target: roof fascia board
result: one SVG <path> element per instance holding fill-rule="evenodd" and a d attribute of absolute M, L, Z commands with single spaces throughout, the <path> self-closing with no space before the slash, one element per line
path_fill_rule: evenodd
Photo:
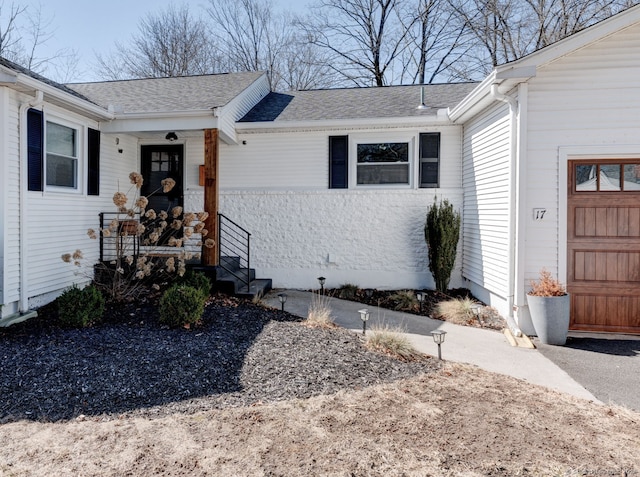
<path fill-rule="evenodd" d="M 197 130 L 218 128 L 218 119 L 212 115 L 205 116 L 181 117 L 169 116 L 165 113 L 161 116 L 151 117 L 142 116 L 134 118 L 119 118 L 112 121 L 106 122 L 101 125 L 101 130 L 106 133 L 129 133 L 148 132 L 190 130 Z"/>
<path fill-rule="evenodd" d="M 47 96 L 51 102 L 56 102 L 61 106 L 99 120 L 109 120 L 113 119 L 113 114 L 101 107 L 89 101 L 75 96 L 51 85 L 38 80 L 22 73 L 18 73 L 16 79 L 15 85 L 24 87 L 28 90 L 38 91 L 39 90 L 43 92 L 47 101 Z"/>
<path fill-rule="evenodd" d="M 457 122 L 472 109 L 482 102 L 482 100 L 489 96 L 491 87 L 493 84 L 500 83 L 497 79 L 497 71 L 494 69 L 488 76 L 457 105 L 453 108 L 449 110 L 449 119 L 454 122 Z"/>
<path fill-rule="evenodd" d="M 324 129 L 336 127 L 345 127 L 352 128 L 378 126 L 423 126 L 449 124 L 449 120 L 446 113 L 440 113 L 436 115 L 403 117 L 399 118 L 372 118 L 325 120 L 283 121 L 245 122 L 236 123 L 236 129 L 240 131 L 259 130 L 264 131 L 272 129 Z"/>
<path fill-rule="evenodd" d="M 628 28 L 640 22 L 640 5 L 637 5 L 573 34 L 546 47 L 530 54 L 520 59 L 496 68 L 499 71 L 517 67 L 533 65 L 539 68 L 588 45 L 607 37 L 617 32 Z"/>
<path fill-rule="evenodd" d="M 7 68 L 3 68 L 0 72 L 0 84 L 5 85 L 12 85 L 16 83 L 17 81 L 17 74 L 14 73 L 10 70 L 5 69 Z"/>

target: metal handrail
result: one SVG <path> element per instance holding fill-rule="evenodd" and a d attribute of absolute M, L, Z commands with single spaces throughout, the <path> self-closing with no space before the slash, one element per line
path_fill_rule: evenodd
<path fill-rule="evenodd" d="M 250 241 L 251 233 L 235 222 L 223 214 L 218 213 L 218 263 L 220 267 L 228 273 L 234 276 L 250 289 L 251 276 L 250 265 Z M 225 256 L 230 257 L 237 257 L 239 262 L 238 270 L 235 270 L 226 264 L 221 258 Z"/>

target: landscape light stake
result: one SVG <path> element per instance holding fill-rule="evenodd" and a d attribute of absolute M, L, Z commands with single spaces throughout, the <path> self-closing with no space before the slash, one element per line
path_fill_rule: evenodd
<path fill-rule="evenodd" d="M 321 294 L 324 295 L 324 286 L 326 279 L 325 277 L 321 276 L 317 278 L 319 279 L 318 280 L 321 288 Z"/>
<path fill-rule="evenodd" d="M 368 309 L 363 309 L 359 310 L 361 321 L 362 319 L 363 325 L 363 335 L 367 334 L 366 333 L 366 324 L 369 319 L 370 315 Z"/>
<path fill-rule="evenodd" d="M 421 314 L 423 311 L 423 303 L 425 298 L 425 294 L 422 292 L 417 292 L 416 295 L 416 297 L 419 303 L 419 307 Z"/>
<path fill-rule="evenodd" d="M 374 291 L 375 290 L 371 288 L 367 288 L 364 290 L 366 297 L 370 300 L 372 298 Z"/>
<path fill-rule="evenodd" d="M 284 311 L 284 306 L 287 300 L 287 294 L 285 293 L 280 293 L 277 295 L 280 301 L 281 305 L 281 310 Z"/>
<path fill-rule="evenodd" d="M 435 330 L 430 333 L 438 347 L 438 359 L 442 361 L 441 352 L 441 344 L 444 342 L 445 338 L 446 332 L 441 330 Z"/>

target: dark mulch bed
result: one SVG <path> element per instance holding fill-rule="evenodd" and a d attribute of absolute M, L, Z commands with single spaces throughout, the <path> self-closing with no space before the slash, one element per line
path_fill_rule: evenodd
<path fill-rule="evenodd" d="M 359 335 L 340 329 L 308 329 L 294 316 L 247 302 L 216 296 L 207 306 L 201 325 L 190 330 L 165 328 L 158 324 L 156 303 L 153 299 L 122 306 L 108 306 L 105 323 L 88 329 L 65 329 L 58 326 L 55 306 L 49 305 L 40 309 L 38 318 L 0 330 L 0 423 L 23 419 L 51 421 L 71 419 L 84 415 L 111 418 L 122 413 L 150 416 L 270 402 L 337 392 L 342 389 L 355 389 L 435 370 L 440 364 L 430 357 L 407 363 L 366 350 Z"/>
<path fill-rule="evenodd" d="M 445 319 L 434 312 L 439 302 L 455 299 L 469 298 L 483 305 L 479 316 L 463 322 L 454 322 L 458 324 L 502 331 L 506 326 L 506 321 L 494 308 L 484 305 L 481 301 L 474 297 L 468 289 L 464 288 L 449 289 L 446 294 L 435 290 L 386 290 L 369 289 L 367 294 L 367 289 L 354 289 L 349 286 L 327 290 L 326 294 L 330 296 L 388 309 L 439 319 Z M 421 306 L 415 297 L 411 300 L 406 299 L 407 292 L 414 296 L 419 291 L 425 296 Z"/>

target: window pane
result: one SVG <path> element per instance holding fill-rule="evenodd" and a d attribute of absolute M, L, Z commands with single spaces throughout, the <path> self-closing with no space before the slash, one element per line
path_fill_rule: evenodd
<path fill-rule="evenodd" d="M 76 157 L 76 131 L 72 128 L 49 122 L 47 122 L 46 143 L 47 152 L 70 157 Z"/>
<path fill-rule="evenodd" d="M 621 190 L 620 179 L 620 173 L 621 167 L 619 163 L 614 165 L 600 165 L 600 174 L 599 178 L 600 180 L 599 191 L 617 191 Z"/>
<path fill-rule="evenodd" d="M 46 173 L 47 185 L 72 188 L 77 188 L 76 181 L 76 174 L 77 160 L 72 158 L 64 157 L 51 154 L 47 154 Z"/>
<path fill-rule="evenodd" d="M 640 164 L 624 164 L 624 190 L 633 190 L 635 191 L 640 190 Z"/>
<path fill-rule="evenodd" d="M 401 164 L 379 165 L 358 165 L 357 170 L 357 183 L 362 185 L 371 184 L 409 184 L 409 169 L 408 164 Z"/>
<path fill-rule="evenodd" d="M 377 144 L 358 144 L 357 149 L 357 162 L 360 163 L 398 162 L 408 162 L 408 143 L 381 143 Z"/>
<path fill-rule="evenodd" d="M 421 133 L 420 136 L 420 158 L 439 158 L 440 133 Z"/>
<path fill-rule="evenodd" d="M 597 167 L 595 164 L 581 165 L 576 165 L 575 173 L 576 179 L 576 191 L 597 191 L 597 184 L 596 175 Z"/>
<path fill-rule="evenodd" d="M 421 187 L 438 187 L 438 162 L 434 161 L 428 162 L 421 162 L 421 170 L 420 181 Z"/>

